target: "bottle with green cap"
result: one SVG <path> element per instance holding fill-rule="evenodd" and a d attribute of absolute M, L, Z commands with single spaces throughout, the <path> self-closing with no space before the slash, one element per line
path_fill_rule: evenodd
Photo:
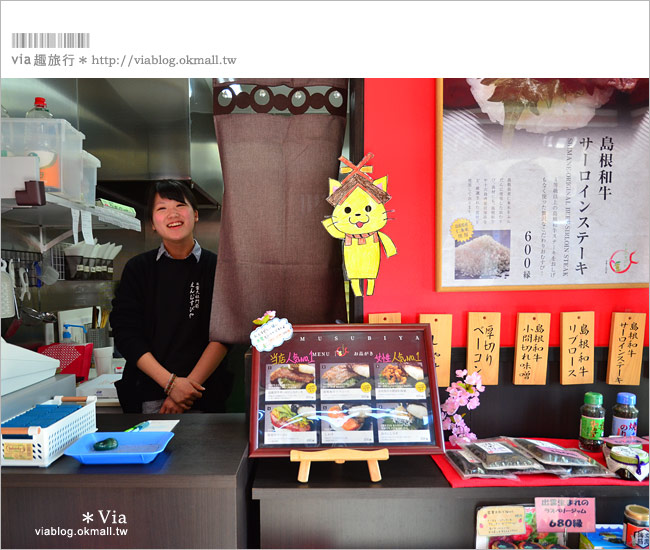
<path fill-rule="evenodd" d="M 612 435 L 625 436 L 635 436 L 637 432 L 637 428 L 638 410 L 635 406 L 636 402 L 636 398 L 635 394 L 627 392 L 619 392 L 617 395 L 617 403 L 613 406 L 612 431 Z"/>
<path fill-rule="evenodd" d="M 605 410 L 602 406 L 603 400 L 602 394 L 594 392 L 586 392 L 584 398 L 584 403 L 580 410 L 581 415 L 580 426 L 579 445 L 580 449 L 589 452 L 597 452 L 601 450 L 604 430 Z"/>

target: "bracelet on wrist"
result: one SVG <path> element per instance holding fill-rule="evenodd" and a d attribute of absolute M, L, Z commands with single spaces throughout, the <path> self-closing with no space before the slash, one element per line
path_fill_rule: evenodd
<path fill-rule="evenodd" d="M 172 373 L 168 382 L 164 390 L 165 395 L 169 395 L 173 387 L 175 380 L 177 377 L 177 375 Z"/>

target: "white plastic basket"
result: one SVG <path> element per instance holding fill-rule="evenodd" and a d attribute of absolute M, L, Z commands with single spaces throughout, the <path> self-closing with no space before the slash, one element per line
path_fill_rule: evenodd
<path fill-rule="evenodd" d="M 0 431 L 2 435 L 2 443 L 1 466 L 33 466 L 46 467 L 59 458 L 67 447 L 82 436 L 96 431 L 96 396 L 66 397 L 58 396 L 43 403 L 45 405 L 59 405 L 66 402 L 86 403 L 84 406 L 44 429 L 38 426 L 20 427 L 2 427 Z M 20 438 L 5 438 L 9 435 L 24 435 Z"/>

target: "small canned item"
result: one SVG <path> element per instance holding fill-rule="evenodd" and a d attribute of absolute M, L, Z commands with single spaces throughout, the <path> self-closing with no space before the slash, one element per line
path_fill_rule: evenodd
<path fill-rule="evenodd" d="M 608 469 L 616 474 L 623 479 L 641 481 L 648 477 L 649 469 L 649 458 L 648 453 L 640 449 L 622 446 L 612 448 L 607 460 Z"/>
<path fill-rule="evenodd" d="M 638 410 L 635 406 L 636 402 L 636 398 L 635 394 L 627 392 L 619 392 L 617 395 L 617 403 L 613 406 L 612 431 L 612 435 L 617 436 L 635 436 L 637 432 Z"/>
<path fill-rule="evenodd" d="M 625 507 L 624 516 L 623 539 L 627 548 L 648 549 L 649 545 L 649 509 L 639 505 L 629 505 Z"/>

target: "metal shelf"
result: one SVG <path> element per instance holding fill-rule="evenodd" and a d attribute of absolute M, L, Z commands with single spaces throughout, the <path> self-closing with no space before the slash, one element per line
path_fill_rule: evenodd
<path fill-rule="evenodd" d="M 117 228 L 141 231 L 140 221 L 117 210 L 74 202 L 58 194 L 46 193 L 46 204 L 41 206 L 17 206 L 14 196 L 15 191 L 22 189 L 25 181 L 38 179 L 39 175 L 38 160 L 33 157 L 3 157 L 0 165 L 2 176 L 0 183 L 1 210 L 3 219 L 13 220 L 28 225 L 52 228 L 65 228 L 70 229 L 72 225 L 72 218 L 71 211 L 89 212 L 95 219 L 92 224 L 94 229 Z"/>
<path fill-rule="evenodd" d="M 16 205 L 15 200 L 9 199 L 2 200 L 2 215 L 3 219 L 18 221 L 24 224 L 52 228 L 71 228 L 72 218 L 71 212 L 73 209 L 82 212 L 89 212 L 93 217 L 93 229 L 112 229 L 117 228 L 137 231 L 141 231 L 141 223 L 137 218 L 129 216 L 119 211 L 104 207 L 89 206 L 74 202 L 54 194 L 46 193 L 47 205 L 24 207 Z"/>

